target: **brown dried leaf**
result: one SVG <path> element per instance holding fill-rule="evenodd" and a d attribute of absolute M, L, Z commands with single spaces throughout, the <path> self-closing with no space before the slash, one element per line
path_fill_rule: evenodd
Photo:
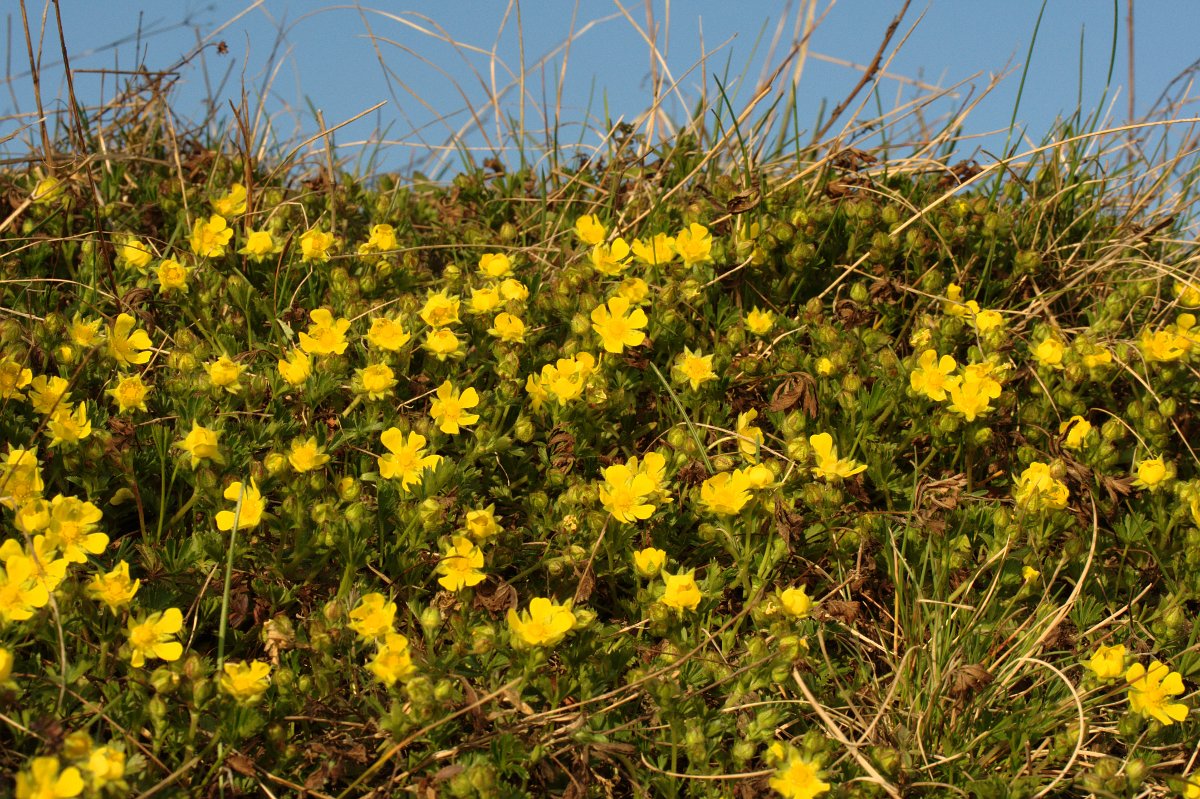
<path fill-rule="evenodd" d="M 983 666 L 979 664 L 968 664 L 952 671 L 948 676 L 949 682 L 948 691 L 951 696 L 958 700 L 964 699 L 991 683 L 994 679 L 993 675 Z"/>
<path fill-rule="evenodd" d="M 761 201 L 761 193 L 756 189 L 752 188 L 738 193 L 731 197 L 726 204 L 726 212 L 733 215 L 741 214 L 753 209 L 759 205 Z"/>
<path fill-rule="evenodd" d="M 249 758 L 239 753 L 232 753 L 225 760 L 226 764 L 235 771 L 244 776 L 252 777 L 256 773 L 253 761 Z"/>
<path fill-rule="evenodd" d="M 814 613 L 815 617 L 822 621 L 835 620 L 843 623 L 849 626 L 854 624 L 860 615 L 861 605 L 856 601 L 834 600 L 827 600 L 820 603 Z"/>
<path fill-rule="evenodd" d="M 488 577 L 484 582 L 476 586 L 473 604 L 475 608 L 482 608 L 494 615 L 502 615 L 517 606 L 518 598 L 516 589 L 504 580 L 493 575 Z"/>

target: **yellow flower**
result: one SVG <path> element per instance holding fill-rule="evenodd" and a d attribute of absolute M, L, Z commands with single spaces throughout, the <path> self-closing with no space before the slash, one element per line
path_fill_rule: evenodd
<path fill-rule="evenodd" d="M 19 507 L 32 497 L 40 496 L 44 486 L 35 448 L 31 449 L 13 448 L 9 452 L 0 467 L 0 504 L 11 509 Z"/>
<path fill-rule="evenodd" d="M 649 518 L 653 514 L 654 505 L 649 501 L 655 489 L 654 484 L 646 474 L 638 473 L 627 464 L 613 464 L 603 470 L 605 482 L 599 489 L 599 498 L 602 504 L 618 522 L 628 523 Z"/>
<path fill-rule="evenodd" d="M 1200 774 L 1194 774 L 1189 777 L 1184 777 L 1185 785 L 1183 799 L 1200 799 Z"/>
<path fill-rule="evenodd" d="M 811 799 L 830 790 L 831 785 L 821 779 L 820 765 L 818 761 L 810 760 L 789 745 L 786 756 L 769 783 L 770 787 L 781 794 L 786 799 Z"/>
<path fill-rule="evenodd" d="M 1073 342 L 1072 346 L 1079 352 L 1082 364 L 1090 370 L 1105 367 L 1112 363 L 1112 353 L 1105 348 L 1083 337 L 1077 337 Z"/>
<path fill-rule="evenodd" d="M 22 390 L 32 382 L 32 372 L 6 355 L 0 358 L 0 400 L 13 399 L 23 397 Z"/>
<path fill-rule="evenodd" d="M 62 195 L 65 190 L 65 186 L 63 182 L 52 176 L 48 176 L 40 179 L 35 186 L 29 198 L 36 204 L 46 204 Z"/>
<path fill-rule="evenodd" d="M 224 460 L 218 445 L 221 432 L 199 425 L 194 419 L 191 430 L 182 441 L 177 442 L 176 446 L 190 455 L 190 465 L 194 468 L 204 460 L 209 460 L 222 465 Z"/>
<path fill-rule="evenodd" d="M 538 395 L 539 390 L 545 394 L 545 399 L 554 398 L 560 406 L 581 396 L 589 378 L 595 371 L 595 357 L 586 352 L 580 352 L 572 358 L 561 358 L 554 364 L 547 364 L 542 367 L 540 380 L 530 376 L 526 388 L 534 398 L 535 408 L 540 406 Z"/>
<path fill-rule="evenodd" d="M 1062 341 L 1054 337 L 1048 337 L 1040 342 L 1033 348 L 1032 353 L 1040 364 L 1053 368 L 1061 368 L 1066 346 Z"/>
<path fill-rule="evenodd" d="M 29 400 L 34 409 L 42 415 L 49 415 L 58 410 L 60 406 L 69 404 L 69 383 L 66 379 L 56 376 L 37 375 L 31 382 L 29 389 Z"/>
<path fill-rule="evenodd" d="M 224 499 L 236 502 L 234 510 L 218 511 L 215 518 L 218 529 L 222 531 L 233 530 L 236 516 L 237 529 L 249 529 L 258 525 L 262 520 L 266 504 L 254 480 L 252 478 L 248 487 L 236 480 L 228 485 L 223 494 Z"/>
<path fill-rule="evenodd" d="M 617 276 L 628 267 L 631 256 L 631 250 L 629 244 L 622 238 L 617 238 L 610 244 L 599 242 L 594 245 L 590 253 L 590 260 L 595 271 L 604 276 L 613 277 Z"/>
<path fill-rule="evenodd" d="M 375 591 L 362 596 L 358 604 L 349 614 L 350 621 L 347 626 L 365 640 L 372 641 L 381 638 L 391 631 L 397 608 L 395 603 L 387 600 L 385 596 Z"/>
<path fill-rule="evenodd" d="M 945 386 L 951 401 L 948 409 L 962 414 L 968 422 L 973 421 L 980 415 L 991 410 L 990 400 L 998 398 L 1002 392 L 1001 384 L 992 376 L 991 367 L 988 363 L 966 365 L 961 376 L 947 378 Z"/>
<path fill-rule="evenodd" d="M 821 433 L 809 437 L 809 443 L 814 453 L 816 464 L 811 470 L 813 475 L 829 482 L 843 479 L 865 471 L 866 466 L 849 459 L 839 459 L 837 449 L 830 434 L 826 433 Z"/>
<path fill-rule="evenodd" d="M 49 601 L 49 591 L 44 580 L 39 579 L 37 565 L 32 558 L 22 554 L 13 554 L 8 556 L 0 573 L 0 622 L 23 621 L 32 617 L 34 611 L 46 605 Z"/>
<path fill-rule="evenodd" d="M 712 236 L 705 226 L 693 222 L 687 228 L 680 231 L 674 239 L 674 248 L 683 261 L 685 265 L 690 266 L 711 261 Z"/>
<path fill-rule="evenodd" d="M 642 577 L 650 578 L 659 574 L 666 561 L 666 554 L 664 550 L 652 547 L 647 547 L 633 552 L 633 558 L 636 571 Z"/>
<path fill-rule="evenodd" d="M 702 594 L 694 578 L 694 569 L 687 572 L 673 575 L 665 572 L 662 573 L 665 584 L 665 589 L 662 598 L 663 604 L 679 612 L 686 610 L 694 611 L 702 599 Z"/>
<path fill-rule="evenodd" d="M 256 703 L 270 687 L 271 679 L 270 675 L 271 669 L 269 664 L 257 660 L 249 662 L 227 662 L 223 664 L 223 673 L 220 678 L 219 685 L 221 690 L 232 697 L 241 705 L 250 705 Z"/>
<path fill-rule="evenodd" d="M 1161 457 L 1142 460 L 1136 464 L 1135 470 L 1136 476 L 1133 482 L 1135 487 L 1156 491 L 1175 476 L 1175 468 L 1173 463 L 1164 461 Z"/>
<path fill-rule="evenodd" d="M 223 256 L 233 235 L 233 231 L 222 216 L 214 214 L 206 221 L 202 219 L 197 219 L 193 227 L 190 240 L 190 245 L 193 253 L 203 258 L 214 258 Z"/>
<path fill-rule="evenodd" d="M 1059 435 L 1064 436 L 1062 446 L 1067 449 L 1081 449 L 1093 430 L 1092 424 L 1081 416 L 1075 415 L 1060 424 L 1059 429 Z"/>
<path fill-rule="evenodd" d="M 501 528 L 495 516 L 495 507 L 494 503 L 482 509 L 467 511 L 465 518 L 465 530 L 474 540 L 479 541 L 489 538 L 501 532 Z"/>
<path fill-rule="evenodd" d="M 461 430 L 461 426 L 475 424 L 481 417 L 466 411 L 479 405 L 478 393 L 470 386 L 460 393 L 448 379 L 436 389 L 436 397 L 431 404 L 430 415 L 440 431 L 452 435 L 457 435 Z"/>
<path fill-rule="evenodd" d="M 155 658 L 170 662 L 179 659 L 183 651 L 182 645 L 172 639 L 182 628 L 182 612 L 177 608 L 170 608 L 165 611 L 151 614 L 140 622 L 129 620 L 128 633 L 131 665 L 135 668 L 143 667 L 147 658 Z"/>
<path fill-rule="evenodd" d="M 701 384 L 718 379 L 712 365 L 713 355 L 702 355 L 699 350 L 693 351 L 685 346 L 683 353 L 677 357 L 672 367 L 673 376 L 676 382 L 682 383 L 687 382 L 693 391 L 698 390 Z"/>
<path fill-rule="evenodd" d="M 806 618 L 809 614 L 813 605 L 812 599 L 807 594 L 804 586 L 787 588 L 780 593 L 780 602 L 786 614 L 794 618 L 801 619 Z"/>
<path fill-rule="evenodd" d="M 431 329 L 427 334 L 422 346 L 440 361 L 444 361 L 448 357 L 458 357 L 463 354 L 460 341 L 453 331 L 447 327 Z"/>
<path fill-rule="evenodd" d="M 738 440 L 739 453 L 750 463 L 756 463 L 759 458 L 760 450 L 764 443 L 764 435 L 761 429 L 751 423 L 758 418 L 757 410 L 752 409 L 738 415 L 735 432 Z"/>
<path fill-rule="evenodd" d="M 524 284 L 513 278 L 505 278 L 499 285 L 499 291 L 501 296 L 505 301 L 512 302 L 523 302 L 529 298 L 529 290 Z"/>
<path fill-rule="evenodd" d="M 108 354 L 120 365 L 139 365 L 147 363 L 152 355 L 146 351 L 153 345 L 145 330 L 135 329 L 136 319 L 127 313 L 121 313 L 111 327 L 108 334 Z"/>
<path fill-rule="evenodd" d="M 294 348 L 288 352 L 288 357 L 278 360 L 277 367 L 282 378 L 292 386 L 300 386 L 311 376 L 312 364 L 310 357 L 301 349 Z"/>
<path fill-rule="evenodd" d="M 81 402 L 73 409 L 68 406 L 60 407 L 52 416 L 47 426 L 52 438 L 50 445 L 51 449 L 64 444 L 73 445 L 90 436 L 92 432 L 92 428 L 87 412 L 86 402 Z"/>
<path fill-rule="evenodd" d="M 247 206 L 247 188 L 242 184 L 234 182 L 227 193 L 211 201 L 211 206 L 215 213 L 223 217 L 236 216 L 245 213 Z"/>
<path fill-rule="evenodd" d="M 240 377 L 246 367 L 235 362 L 228 355 L 223 355 L 215 361 L 205 364 L 204 368 L 208 375 L 213 387 L 223 389 L 230 394 L 238 394 L 241 390 Z"/>
<path fill-rule="evenodd" d="M 631 249 L 636 259 L 641 263 L 652 266 L 667 264 L 674 260 L 676 256 L 675 245 L 675 239 L 664 233 L 658 233 L 648 240 L 637 238 L 631 243 Z"/>
<path fill-rule="evenodd" d="M 479 271 L 486 277 L 496 279 L 507 277 L 512 274 L 512 262 L 506 254 L 500 253 L 483 253 L 478 262 Z"/>
<path fill-rule="evenodd" d="M 481 549 L 467 536 L 453 536 L 449 547 L 443 554 L 436 567 L 436 572 L 443 575 L 437 581 L 446 590 L 456 592 L 475 585 L 484 580 L 486 576 L 481 570 L 484 564 L 484 557 Z"/>
<path fill-rule="evenodd" d="M 85 563 L 87 554 L 96 555 L 102 553 L 109 543 L 109 538 L 105 533 L 95 531 L 95 527 L 102 518 L 102 512 L 93 503 L 59 494 L 51 501 L 49 523 L 45 539 L 46 546 L 61 554 L 70 563 Z"/>
<path fill-rule="evenodd" d="M 301 235 L 299 242 L 301 247 L 302 261 L 306 263 L 323 263 L 328 261 L 330 257 L 330 251 L 335 245 L 335 240 L 333 235 L 317 229 L 310 229 Z"/>
<path fill-rule="evenodd" d="M 188 280 L 191 269 L 172 259 L 164 259 L 156 270 L 156 275 L 159 285 L 159 293 L 168 294 L 174 290 L 184 294 L 188 293 Z"/>
<path fill-rule="evenodd" d="M 1170 670 L 1169 666 L 1154 659 L 1148 669 L 1140 663 L 1132 664 L 1124 676 L 1129 686 L 1129 699 L 1131 710 L 1145 717 L 1153 718 L 1165 726 L 1184 721 L 1188 713 L 1188 708 L 1186 704 L 1169 702 L 1169 697 L 1181 695 L 1185 690 L 1180 672 Z"/>
<path fill-rule="evenodd" d="M 58 757 L 35 757 L 29 764 L 29 768 L 16 774 L 15 790 L 17 799 L 64 799 L 77 796 L 84 790 L 85 785 L 78 768 L 70 766 L 60 771 L 61 766 Z"/>
<path fill-rule="evenodd" d="M 385 479 L 400 478 L 402 489 L 407 490 L 411 484 L 420 482 L 423 471 L 434 467 L 441 461 L 441 456 L 435 454 L 425 455 L 424 450 L 426 443 L 425 437 L 411 431 L 406 438 L 398 428 L 393 427 L 381 433 L 381 442 L 390 452 L 377 458 L 380 476 Z"/>
<path fill-rule="evenodd" d="M 393 370 L 386 363 L 376 363 L 355 371 L 355 377 L 352 383 L 352 388 L 356 393 L 363 394 L 370 400 L 381 400 L 388 397 L 397 383 Z"/>
<path fill-rule="evenodd" d="M 400 322 L 384 317 L 377 317 L 372 320 L 371 327 L 367 334 L 367 339 L 372 346 L 386 351 L 393 352 L 397 351 L 410 341 L 412 337 L 404 328 Z"/>
<path fill-rule="evenodd" d="M 519 615 L 513 608 L 508 611 L 507 621 L 519 645 L 551 647 L 561 642 L 574 627 L 577 620 L 571 608 L 571 600 L 560 605 L 545 597 L 535 597 L 530 602 L 528 610 Z"/>
<path fill-rule="evenodd" d="M 590 246 L 594 246 L 603 242 L 607 234 L 607 230 L 596 215 L 592 214 L 582 215 L 576 219 L 574 228 L 577 238 L 583 243 Z"/>
<path fill-rule="evenodd" d="M 918 359 L 917 366 L 910 374 L 910 385 L 914 392 L 921 394 L 935 401 L 944 401 L 946 397 L 946 389 L 950 374 L 957 368 L 957 364 L 952 356 L 948 355 L 938 356 L 935 349 L 926 349 Z"/>
<path fill-rule="evenodd" d="M 404 680 L 413 675 L 417 669 L 412 662 L 407 637 L 389 630 L 384 636 L 372 660 L 367 663 L 367 668 L 380 682 L 389 687 L 399 681 Z"/>
<path fill-rule="evenodd" d="M 503 301 L 498 286 L 492 285 L 472 290 L 469 309 L 472 314 L 483 314 L 491 312 L 501 305 Z"/>
<path fill-rule="evenodd" d="M 1169 328 L 1155 331 L 1147 329 L 1143 331 L 1138 340 L 1138 346 L 1146 360 L 1152 362 L 1170 362 L 1178 360 L 1187 355 L 1193 345 L 1190 336 L 1180 334 Z"/>
<path fill-rule="evenodd" d="M 1026 565 L 1022 567 L 1022 579 L 1025 584 L 1029 584 L 1037 580 L 1041 576 L 1041 572 L 1032 566 Z"/>
<path fill-rule="evenodd" d="M 299 334 L 299 347 L 309 355 L 342 355 L 349 344 L 345 335 L 351 324 L 348 319 L 340 318 L 335 320 L 331 312 L 325 308 L 317 308 L 310 312 L 311 325 L 307 331 Z"/>
<path fill-rule="evenodd" d="M 639 307 L 630 311 L 630 302 L 623 297 L 617 296 L 608 300 L 607 305 L 602 304 L 593 309 L 590 316 L 593 323 L 592 328 L 600 337 L 605 351 L 612 353 L 621 353 L 625 347 L 637 347 L 645 341 L 646 336 L 643 330 L 648 321 L 645 313 Z"/>
<path fill-rule="evenodd" d="M 150 247 L 141 240 L 135 237 L 125 237 L 117 247 L 117 261 L 140 272 L 144 272 L 153 259 L 154 254 Z"/>
<path fill-rule="evenodd" d="M 433 328 L 442 328 L 459 322 L 460 299 L 456 296 L 448 295 L 444 289 L 438 292 L 429 294 L 419 314 L 420 318 Z"/>
<path fill-rule="evenodd" d="M 102 602 L 115 614 L 121 609 L 128 606 L 140 587 L 140 579 L 130 580 L 129 564 L 122 559 L 111 571 L 103 573 L 97 573 L 87 587 L 88 592 L 98 601 Z"/>
<path fill-rule="evenodd" d="M 1193 309 L 1200 306 L 1200 287 L 1192 283 L 1176 280 L 1173 287 L 1173 292 L 1180 306 Z"/>
<path fill-rule="evenodd" d="M 770 311 L 754 307 L 746 316 L 745 321 L 746 327 L 754 334 L 760 336 L 764 336 L 773 328 L 775 321 L 775 315 Z"/>
<path fill-rule="evenodd" d="M 617 296 L 623 297 L 633 305 L 644 305 L 648 303 L 649 288 L 648 284 L 642 279 L 637 277 L 628 277 L 622 281 L 617 290 Z"/>
<path fill-rule="evenodd" d="M 330 461 L 330 456 L 324 453 L 318 444 L 315 435 L 305 439 L 294 439 L 291 443 L 287 461 L 297 473 L 305 473 L 322 467 Z"/>
<path fill-rule="evenodd" d="M 962 295 L 962 291 L 961 287 L 953 283 L 949 283 L 946 288 L 946 301 L 943 302 L 943 312 L 948 315 L 959 317 L 964 316 L 971 312 L 967 305 L 961 301 Z"/>
<path fill-rule="evenodd" d="M 282 250 L 282 245 L 276 242 L 268 229 L 259 231 L 247 231 L 245 243 L 243 247 L 236 252 L 247 257 L 255 263 L 261 263 Z"/>
<path fill-rule="evenodd" d="M 99 343 L 102 338 L 100 331 L 102 320 L 98 318 L 90 321 L 83 320 L 80 315 L 76 312 L 69 327 L 69 333 L 72 343 L 81 348 L 90 348 Z"/>
<path fill-rule="evenodd" d="M 1119 678 L 1125 670 L 1126 647 L 1122 645 L 1108 646 L 1100 645 L 1085 665 L 1100 681 L 1109 681 Z"/>
<path fill-rule="evenodd" d="M 507 312 L 502 312 L 495 317 L 493 325 L 487 332 L 491 335 L 498 338 L 502 341 L 513 343 L 524 343 L 525 339 L 526 326 L 520 318 Z"/>
<path fill-rule="evenodd" d="M 720 472 L 710 477 L 703 482 L 700 489 L 700 498 L 702 503 L 709 512 L 720 515 L 737 515 L 751 499 L 751 482 L 747 473 L 740 469 L 736 469 L 731 472 Z"/>
<path fill-rule="evenodd" d="M 377 224 L 371 227 L 368 240 L 357 248 L 360 255 L 365 255 L 393 251 L 398 249 L 398 242 L 394 227 L 389 224 Z"/>
<path fill-rule="evenodd" d="M 11 688 L 15 685 L 11 679 L 14 658 L 10 651 L 0 645 L 0 688 Z"/>
<path fill-rule="evenodd" d="M 100 792 L 107 784 L 120 782 L 125 775 L 126 761 L 126 755 L 122 750 L 110 744 L 106 744 L 91 751 L 87 758 L 86 766 L 91 778 L 91 787 L 93 791 Z"/>
<path fill-rule="evenodd" d="M 981 335 L 995 329 L 1000 329 L 1004 327 L 1005 323 L 1004 317 L 999 313 L 993 310 L 978 310 L 974 315 L 972 320 L 977 330 Z"/>
<path fill-rule="evenodd" d="M 1049 465 L 1041 462 L 1032 462 L 1017 479 L 1013 494 L 1018 507 L 1032 511 L 1044 509 L 1064 509 L 1069 499 L 1069 492 L 1067 486 L 1053 476 Z"/>
<path fill-rule="evenodd" d="M 148 412 L 146 401 L 151 389 L 143 383 L 139 375 L 125 376 L 112 388 L 105 391 L 118 405 L 118 413 L 126 413 L 131 410 L 136 409 Z"/>

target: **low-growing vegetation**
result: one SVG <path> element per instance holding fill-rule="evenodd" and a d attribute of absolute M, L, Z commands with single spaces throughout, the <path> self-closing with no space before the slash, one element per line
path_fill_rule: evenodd
<path fill-rule="evenodd" d="M 913 160 L 888 147 L 866 153 L 823 140 L 754 159 L 730 132 L 717 143 L 685 131 L 659 144 L 616 128 L 598 155 L 536 167 L 492 161 L 447 180 L 347 173 L 331 162 L 260 161 L 234 137 L 215 141 L 168 126 L 162 94 L 145 93 L 139 114 L 111 119 L 102 143 L 79 126 L 52 151 L 0 175 L 9 207 L 0 226 L 0 505 L 5 532 L 0 557 L 0 791 L 18 796 L 426 796 L 1200 796 L 1195 717 L 1200 555 L 1200 473 L 1196 454 L 1200 293 L 1194 249 L 1194 157 L 1185 149 L 1150 160 L 1115 147 L 1123 135 L 1062 131 L 1042 145 L 986 167 L 952 161 L 948 146 Z"/>

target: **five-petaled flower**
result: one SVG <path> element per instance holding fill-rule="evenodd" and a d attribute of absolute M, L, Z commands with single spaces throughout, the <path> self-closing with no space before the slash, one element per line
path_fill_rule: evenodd
<path fill-rule="evenodd" d="M 164 611 L 153 613 L 140 622 L 131 619 L 128 628 L 128 638 L 131 665 L 136 668 L 144 667 L 146 659 L 160 659 L 168 662 L 178 660 L 184 651 L 182 645 L 173 639 L 182 628 L 183 620 L 181 610 L 172 607 Z"/>
<path fill-rule="evenodd" d="M 622 297 L 616 296 L 609 299 L 606 304 L 599 305 L 591 312 L 592 328 L 600 337 L 603 347 L 607 352 L 620 354 L 627 347 L 634 347 L 644 343 L 646 336 L 644 330 L 648 320 L 646 314 L 639 308 L 630 309 L 630 302 Z"/>
<path fill-rule="evenodd" d="M 233 529 L 236 521 L 237 529 L 249 529 L 258 525 L 263 517 L 266 504 L 253 478 L 247 487 L 241 481 L 230 482 L 223 494 L 225 499 L 235 502 L 234 509 L 217 512 L 215 519 L 218 529 L 222 531 L 229 531 Z"/>
<path fill-rule="evenodd" d="M 220 678 L 219 684 L 221 691 L 227 694 L 240 704 L 249 705 L 258 701 L 269 688 L 271 683 L 271 668 L 269 664 L 256 660 L 248 662 L 227 662 L 223 664 L 223 673 Z"/>
<path fill-rule="evenodd" d="M 809 443 L 813 450 L 815 460 L 815 464 L 811 471 L 814 476 L 823 479 L 828 482 L 838 481 L 865 471 L 866 466 L 849 459 L 840 459 L 831 435 L 827 433 L 821 433 L 809 437 Z"/>
<path fill-rule="evenodd" d="M 1164 725 L 1170 725 L 1184 720 L 1189 712 L 1186 704 L 1169 701 L 1170 697 L 1177 696 L 1185 692 L 1181 674 L 1157 660 L 1153 660 L 1148 669 L 1140 663 L 1134 663 L 1124 675 L 1129 687 L 1129 699 L 1131 710 L 1144 716 L 1152 718 Z"/>
<path fill-rule="evenodd" d="M 695 580 L 694 569 L 683 573 L 677 574 L 662 573 L 665 585 L 664 592 L 661 600 L 664 605 L 681 613 L 685 610 L 694 611 L 699 604 L 703 596 Z"/>
<path fill-rule="evenodd" d="M 423 471 L 435 467 L 441 460 L 441 456 L 436 454 L 425 454 L 426 438 L 411 430 L 406 437 L 398 428 L 392 427 L 381 433 L 381 442 L 390 452 L 378 458 L 379 474 L 385 479 L 400 479 L 402 488 L 406 490 L 414 483 L 420 482 Z"/>
<path fill-rule="evenodd" d="M 483 572 L 484 558 L 482 551 L 468 536 L 454 536 L 438 563 L 436 569 L 441 576 L 437 581 L 444 589 L 455 592 L 476 585 L 487 577 Z"/>
<path fill-rule="evenodd" d="M 535 597 L 530 602 L 529 609 L 519 615 L 513 608 L 508 611 L 507 620 L 518 645 L 552 647 L 561 641 L 574 627 L 577 621 L 569 600 L 560 605 L 545 597 Z"/>
<path fill-rule="evenodd" d="M 436 390 L 436 396 L 431 404 L 430 415 L 441 431 L 451 435 L 459 435 L 462 426 L 474 424 L 480 418 L 477 414 L 469 413 L 469 409 L 477 407 L 479 403 L 478 392 L 471 386 L 461 392 L 447 379 Z"/>

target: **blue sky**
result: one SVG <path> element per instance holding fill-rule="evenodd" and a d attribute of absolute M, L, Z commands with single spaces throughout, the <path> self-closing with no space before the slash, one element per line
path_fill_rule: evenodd
<path fill-rule="evenodd" d="M 334 5 L 326 0 L 201 1 L 60 0 L 77 93 L 85 106 L 112 100 L 121 79 L 84 70 L 169 69 L 190 53 L 193 60 L 179 68 L 172 107 L 181 120 L 203 118 L 206 98 L 214 95 L 225 119 L 229 101 L 239 102 L 243 84 L 264 136 L 272 144 L 298 143 L 317 131 L 316 110 L 331 127 L 383 101 L 387 105 L 333 134 L 339 153 L 352 167 L 370 152 L 384 168 L 454 166 L 461 154 L 445 148 L 461 130 L 480 160 L 522 116 L 519 87 L 524 48 L 525 129 L 544 131 L 540 108 L 560 106 L 559 142 L 598 145 L 606 119 L 634 121 L 653 101 L 646 3 L 562 0 L 402 2 Z M 1028 1 L 931 0 L 913 4 L 892 42 L 892 50 L 907 35 L 873 94 L 864 92 L 866 118 L 912 100 L 931 87 L 957 87 L 947 99 L 926 109 L 925 122 L 936 127 L 949 111 L 980 96 L 994 75 L 1005 76 L 969 115 L 960 156 L 1002 149 L 1041 3 Z M 652 0 L 661 72 L 679 82 L 663 111 L 679 120 L 705 88 L 714 99 L 719 79 L 740 111 L 765 73 L 789 48 L 798 17 L 810 2 Z M 1032 142 L 1040 141 L 1058 117 L 1099 109 L 1115 125 L 1128 120 L 1127 0 L 1049 0 L 1031 56 L 1017 120 Z M 839 103 L 862 75 L 853 65 L 870 61 L 899 2 L 817 0 L 812 6 L 819 18 L 796 90 L 799 126 L 812 131 L 821 112 Z M 1134 50 L 1136 115 L 1146 114 L 1170 82 L 1199 58 L 1200 4 L 1192 0 L 1136 2 Z M 2 147 L 11 154 L 30 133 L 34 101 L 18 6 L 10 2 L 5 89 L 0 96 L 0 136 L 20 134 Z M 65 93 L 52 5 L 40 60 L 47 109 L 62 109 Z M 27 0 L 37 49 L 44 0 Z M 487 104 L 493 89 L 505 91 L 499 115 Z M 1116 56 L 1106 93 L 1116 23 Z M 565 68 L 561 46 L 573 34 Z M 363 150 L 362 141 L 386 141 Z"/>

